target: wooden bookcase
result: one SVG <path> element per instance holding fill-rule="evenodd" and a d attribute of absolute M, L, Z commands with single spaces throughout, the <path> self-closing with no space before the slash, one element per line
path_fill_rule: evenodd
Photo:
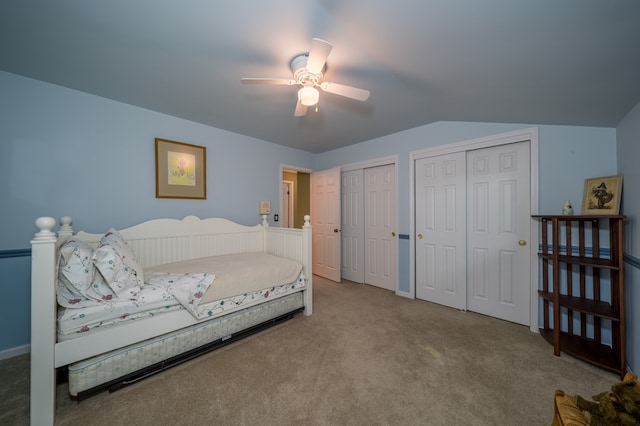
<path fill-rule="evenodd" d="M 532 217 L 541 222 L 541 249 L 539 255 L 541 262 L 542 287 L 539 291 L 543 305 L 543 323 L 539 332 L 554 348 L 554 354 L 558 356 L 563 352 L 613 372 L 619 373 L 622 378 L 626 372 L 624 261 L 623 257 L 624 215 L 608 216 L 588 215 L 582 216 L 536 215 Z M 611 345 L 601 342 L 604 321 L 610 322 L 611 336 Z M 608 235 L 609 246 L 608 250 L 600 247 L 601 234 Z"/>

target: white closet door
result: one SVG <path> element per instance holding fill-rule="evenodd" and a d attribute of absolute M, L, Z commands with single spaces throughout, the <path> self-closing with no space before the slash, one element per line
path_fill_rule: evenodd
<path fill-rule="evenodd" d="M 342 253 L 341 270 L 343 278 L 358 283 L 364 283 L 364 266 L 365 262 L 364 251 L 365 244 L 364 237 L 364 173 L 362 168 L 357 170 L 343 172 L 341 178 L 342 182 L 341 189 L 341 223 Z"/>
<path fill-rule="evenodd" d="M 311 181 L 312 197 L 311 201 L 312 213 L 311 217 L 312 225 L 312 241 L 313 273 L 337 282 L 341 281 L 340 258 L 341 260 L 340 250 L 341 246 L 340 235 L 340 168 L 326 170 L 311 173 Z"/>
<path fill-rule="evenodd" d="M 396 199 L 395 164 L 375 167 L 364 169 L 365 193 L 364 231 L 365 243 L 365 283 L 373 285 L 389 290 L 396 291 L 396 268 L 397 258 Z"/>
<path fill-rule="evenodd" d="M 466 180 L 465 151 L 440 156 L 417 159 L 415 163 L 415 239 L 416 297 L 425 300 L 460 309 L 466 309 L 466 225 L 465 202 Z"/>
<path fill-rule="evenodd" d="M 529 142 L 521 142 L 467 152 L 467 246 L 468 280 L 467 305 L 469 310 L 525 325 L 529 325 L 530 259 L 530 178 L 530 165 Z"/>

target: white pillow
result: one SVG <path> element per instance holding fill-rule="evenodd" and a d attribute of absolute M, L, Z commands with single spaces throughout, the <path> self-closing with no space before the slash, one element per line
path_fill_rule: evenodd
<path fill-rule="evenodd" d="M 59 251 L 60 255 L 58 278 L 68 290 L 70 294 L 76 294 L 85 297 L 88 288 L 94 280 L 95 270 L 92 258 L 93 250 L 86 242 L 71 238 L 63 244 Z"/>
<path fill-rule="evenodd" d="M 133 252 L 124 239 L 116 230 L 110 229 L 102 238 L 98 247 L 93 251 L 93 263 L 106 282 L 118 297 L 128 299 L 136 299 L 144 282 L 143 270 L 138 263 Z"/>
<path fill-rule="evenodd" d="M 117 298 L 116 294 L 106 282 L 100 272 L 96 272 L 95 276 L 93 281 L 88 288 L 86 293 L 87 297 L 93 300 L 102 302 L 106 302 L 115 301 Z"/>
<path fill-rule="evenodd" d="M 56 289 L 56 293 L 58 304 L 64 307 L 71 308 L 79 308 L 93 306 L 98 306 L 101 302 L 110 300 L 116 295 L 104 282 L 100 273 L 96 273 L 92 258 L 93 254 L 93 249 L 86 243 L 72 237 L 61 246 L 59 252 L 59 256 L 58 279 Z M 102 282 L 103 292 L 107 291 L 110 296 L 106 297 L 102 295 L 94 296 L 92 289 L 96 282 Z"/>

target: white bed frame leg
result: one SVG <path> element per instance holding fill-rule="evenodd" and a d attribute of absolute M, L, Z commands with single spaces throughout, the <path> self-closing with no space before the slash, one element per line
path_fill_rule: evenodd
<path fill-rule="evenodd" d="M 50 284 L 56 282 L 55 275 L 55 268 L 51 269 L 38 265 L 56 265 L 56 235 L 52 230 L 56 223 L 55 219 L 50 217 L 41 217 L 36 220 L 36 225 L 40 230 L 31 242 L 32 248 L 32 261 L 31 328 L 31 347 L 30 420 L 30 425 L 53 425 L 55 416 L 56 377 L 55 366 L 56 319 L 56 288 Z"/>

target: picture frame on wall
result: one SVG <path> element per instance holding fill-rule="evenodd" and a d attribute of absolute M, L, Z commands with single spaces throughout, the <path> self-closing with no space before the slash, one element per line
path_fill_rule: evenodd
<path fill-rule="evenodd" d="M 585 179 L 582 208 L 582 215 L 619 215 L 622 191 L 622 175 L 609 176 Z"/>
<path fill-rule="evenodd" d="M 156 168 L 155 172 L 156 184 L 156 198 L 206 199 L 206 147 L 158 138 L 155 138 L 155 152 Z"/>

